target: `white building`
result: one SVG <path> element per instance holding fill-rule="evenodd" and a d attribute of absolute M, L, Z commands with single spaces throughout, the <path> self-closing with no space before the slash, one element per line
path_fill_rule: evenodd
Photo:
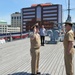
<path fill-rule="evenodd" d="M 11 25 L 7 25 L 7 22 L 1 20 L 0 23 L 0 32 L 1 34 L 6 33 L 11 33 L 20 32 L 20 27 L 11 27 Z"/>
<path fill-rule="evenodd" d="M 11 26 L 14 27 L 21 27 L 21 13 L 17 12 L 13 13 L 11 15 Z"/>
<path fill-rule="evenodd" d="M 2 19 L 0 22 L 0 33 L 7 33 L 7 22 L 3 21 Z"/>
<path fill-rule="evenodd" d="M 20 27 L 12 27 L 8 26 L 7 28 L 7 32 L 10 33 L 20 32 Z"/>

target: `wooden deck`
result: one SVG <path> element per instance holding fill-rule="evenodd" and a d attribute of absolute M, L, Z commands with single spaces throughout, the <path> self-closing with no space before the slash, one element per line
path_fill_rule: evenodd
<path fill-rule="evenodd" d="M 31 66 L 30 61 L 31 61 L 30 52 L 30 45 L 29 40 L 30 42 L 29 38 L 24 39 L 20 40 L 7 43 L 3 44 L 0 44 L 0 75 L 30 75 L 31 71 L 31 67 L 30 64 Z M 40 61 L 39 70 L 42 74 L 43 75 L 66 75 L 65 71 L 64 62 L 63 47 L 63 46 L 62 42 L 57 43 L 59 44 L 46 44 L 46 45 L 41 47 L 40 52 L 41 53 L 40 56 Z M 75 63 L 75 58 L 74 56 L 74 60 L 73 62 Z M 74 66 L 74 71 L 75 69 L 75 65 Z M 75 75 L 75 71 L 74 74 Z"/>

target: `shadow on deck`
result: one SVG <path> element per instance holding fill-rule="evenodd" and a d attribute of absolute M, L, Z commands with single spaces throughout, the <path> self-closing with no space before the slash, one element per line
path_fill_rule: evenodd
<path fill-rule="evenodd" d="M 32 75 L 30 73 L 24 72 L 16 72 L 18 73 L 8 74 L 9 75 Z M 47 73 L 46 73 L 44 74 L 40 74 L 41 75 L 52 75 Z M 39 75 L 39 74 L 38 74 L 38 75 Z"/>

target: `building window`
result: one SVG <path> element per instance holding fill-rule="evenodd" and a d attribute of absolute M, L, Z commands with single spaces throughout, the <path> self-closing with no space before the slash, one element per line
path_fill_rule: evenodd
<path fill-rule="evenodd" d="M 45 7 L 42 9 L 57 9 L 57 6 L 51 6 L 49 7 Z"/>
<path fill-rule="evenodd" d="M 57 12 L 56 14 L 43 14 L 43 16 L 57 16 Z"/>
<path fill-rule="evenodd" d="M 57 17 L 53 17 L 55 18 L 43 18 L 43 20 L 57 20 Z"/>
<path fill-rule="evenodd" d="M 13 17 L 12 18 L 13 20 Z"/>
<path fill-rule="evenodd" d="M 23 19 L 23 21 L 31 21 L 33 19 Z"/>
<path fill-rule="evenodd" d="M 16 19 L 16 17 L 13 18 Z"/>
<path fill-rule="evenodd" d="M 23 24 L 26 24 L 24 21 Z"/>
<path fill-rule="evenodd" d="M 35 12 L 26 12 L 22 14 L 28 15 L 31 14 L 35 14 Z"/>
<path fill-rule="evenodd" d="M 26 31 L 26 29 L 23 29 L 23 31 Z"/>
<path fill-rule="evenodd" d="M 35 15 L 32 15 L 28 16 L 23 16 L 23 18 L 30 18 L 33 17 L 31 18 L 35 17 Z"/>
<path fill-rule="evenodd" d="M 21 15 L 20 18 L 21 20 Z"/>
<path fill-rule="evenodd" d="M 19 17 L 16 18 L 19 19 Z"/>
<path fill-rule="evenodd" d="M 35 11 L 35 8 L 30 9 L 32 8 L 28 9 L 24 9 L 23 12 L 25 11 L 26 12 L 31 11 Z"/>
<path fill-rule="evenodd" d="M 41 20 L 41 7 L 39 5 L 36 10 L 36 18 L 37 20 Z"/>
<path fill-rule="evenodd" d="M 46 11 L 43 11 L 43 13 L 53 13 L 58 11 L 56 10 L 50 10 Z"/>

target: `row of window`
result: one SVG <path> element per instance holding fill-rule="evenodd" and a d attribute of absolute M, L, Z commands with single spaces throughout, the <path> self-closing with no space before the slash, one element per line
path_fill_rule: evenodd
<path fill-rule="evenodd" d="M 43 20 L 57 20 L 57 17 L 49 17 L 47 18 L 43 18 Z M 33 19 L 23 19 L 23 21 L 31 21 Z M 25 22 L 22 24 L 27 24 Z"/>
<path fill-rule="evenodd" d="M 26 22 L 23 22 L 23 24 L 26 24 Z"/>
<path fill-rule="evenodd" d="M 51 6 L 49 7 L 43 7 L 43 9 L 57 9 L 57 6 Z"/>
<path fill-rule="evenodd" d="M 12 17 L 12 19 L 21 19 L 21 15 L 20 17 Z"/>
<path fill-rule="evenodd" d="M 26 31 L 26 29 L 23 29 L 23 31 Z"/>
<path fill-rule="evenodd" d="M 0 27 L 0 29 L 4 28 L 5 29 L 8 27 Z"/>
<path fill-rule="evenodd" d="M 43 9 L 57 9 L 57 6 L 50 6 L 48 7 L 43 7 Z M 24 12 L 25 10 L 25 12 L 28 11 L 26 12 L 31 11 L 35 11 L 35 8 L 31 8 L 29 9 L 25 9 L 21 10 Z M 37 8 L 40 7 L 41 8 L 39 5 Z"/>
<path fill-rule="evenodd" d="M 47 11 L 43 11 L 43 13 L 57 13 L 57 10 L 45 10 Z"/>
<path fill-rule="evenodd" d="M 26 28 L 26 26 L 23 26 L 23 28 Z"/>
<path fill-rule="evenodd" d="M 27 15 L 30 14 L 35 14 L 35 12 L 24 12 L 26 13 L 22 13 L 26 15 L 27 13 Z"/>
<path fill-rule="evenodd" d="M 45 10 L 47 11 L 43 11 L 43 13 L 57 13 L 57 10 Z M 26 12 L 28 13 L 23 13 L 23 15 L 28 15 L 35 14 L 35 12 Z M 37 11 L 40 12 L 42 11 L 40 10 Z M 40 13 L 40 14 L 41 14 L 42 13 Z"/>
<path fill-rule="evenodd" d="M 6 26 L 0 26 L 1 27 L 8 27 Z"/>
<path fill-rule="evenodd" d="M 23 21 L 31 21 L 33 19 L 23 19 Z"/>
<path fill-rule="evenodd" d="M 21 23 L 21 21 L 11 21 L 11 23 Z"/>
<path fill-rule="evenodd" d="M 10 30 L 21 30 L 19 29 L 7 29 Z"/>
<path fill-rule="evenodd" d="M 43 18 L 43 20 L 57 20 L 57 17 L 49 17 L 47 18 Z M 23 21 L 31 21 L 33 19 L 23 19 Z M 25 24 L 27 23 L 22 23 Z M 41 20 L 41 19 L 40 18 L 40 20 Z"/>
<path fill-rule="evenodd" d="M 54 18 L 43 18 L 43 20 L 57 20 L 57 17 L 52 17 Z"/>
<path fill-rule="evenodd" d="M 21 21 L 21 19 L 11 19 L 11 21 Z"/>
<path fill-rule="evenodd" d="M 53 13 L 55 14 L 43 14 L 43 17 L 48 16 L 57 16 L 57 13 Z M 23 18 L 35 18 L 35 15 L 31 15 L 29 16 L 23 16 Z M 41 15 L 39 14 L 36 15 L 38 16 L 36 17 L 41 18 Z"/>
<path fill-rule="evenodd" d="M 56 14 L 43 14 L 43 17 L 48 16 L 57 16 L 57 12 Z"/>
<path fill-rule="evenodd" d="M 23 18 L 28 18 L 33 17 L 31 18 L 35 17 L 35 15 L 32 15 L 28 16 L 23 16 Z"/>
<path fill-rule="evenodd" d="M 24 9 L 23 12 L 25 11 L 29 12 L 27 11 L 35 11 L 35 8 L 32 8 L 28 9 Z"/>

